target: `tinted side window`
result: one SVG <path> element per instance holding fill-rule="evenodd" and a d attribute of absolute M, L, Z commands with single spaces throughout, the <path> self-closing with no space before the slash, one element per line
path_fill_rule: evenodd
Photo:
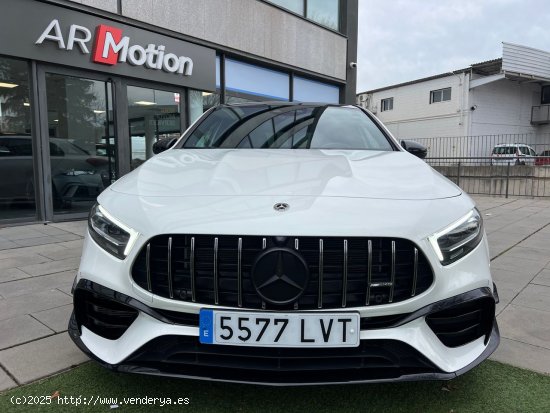
<path fill-rule="evenodd" d="M 64 156 L 64 153 L 62 149 L 57 145 L 52 142 L 51 141 L 49 145 L 50 149 L 50 156 Z"/>
<path fill-rule="evenodd" d="M 10 138 L 8 147 L 11 153 L 11 156 L 32 156 L 32 143 L 31 139 Z"/>
<path fill-rule="evenodd" d="M 9 142 L 8 139 L 4 138 L 0 138 L 0 157 L 5 157 L 12 156 L 9 146 Z"/>

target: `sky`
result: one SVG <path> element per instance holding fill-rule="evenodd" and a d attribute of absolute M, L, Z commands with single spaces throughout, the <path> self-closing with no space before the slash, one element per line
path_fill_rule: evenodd
<path fill-rule="evenodd" d="M 514 43 L 539 49 L 550 51 L 550 0 L 359 0 L 358 60 L 357 93 L 468 67 L 472 64 L 502 57 L 502 42 Z"/>

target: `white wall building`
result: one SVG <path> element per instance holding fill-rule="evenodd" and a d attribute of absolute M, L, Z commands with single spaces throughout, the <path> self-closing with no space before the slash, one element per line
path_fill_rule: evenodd
<path fill-rule="evenodd" d="M 503 54 L 502 58 L 475 64 L 463 69 L 430 77 L 359 93 L 357 97 L 358 104 L 372 111 L 390 130 L 397 138 L 412 139 L 427 143 L 430 148 L 430 156 L 486 156 L 495 143 L 520 141 L 540 147 L 550 146 L 550 52 L 503 42 Z"/>

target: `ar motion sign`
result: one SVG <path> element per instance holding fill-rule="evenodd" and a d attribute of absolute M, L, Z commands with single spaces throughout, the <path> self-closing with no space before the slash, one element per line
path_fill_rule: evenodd
<path fill-rule="evenodd" d="M 113 66 L 120 62 L 126 62 L 135 66 L 144 66 L 151 69 L 181 74 L 185 76 L 192 76 L 193 62 L 191 58 L 170 53 L 165 53 L 165 45 L 148 44 L 146 48 L 139 45 L 130 45 L 130 36 L 122 36 L 122 29 L 101 24 L 96 27 L 92 56 L 92 62 Z M 86 27 L 74 24 L 70 26 L 69 33 L 66 43 L 62 33 L 59 21 L 55 18 L 49 24 L 34 44 L 40 45 L 45 41 L 51 41 L 57 43 L 58 48 L 70 51 L 77 45 L 83 54 L 90 54 L 87 44 L 92 38 L 91 31 Z"/>

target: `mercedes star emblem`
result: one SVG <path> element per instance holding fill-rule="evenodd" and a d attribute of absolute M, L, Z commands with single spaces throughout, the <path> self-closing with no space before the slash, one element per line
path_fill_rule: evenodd
<path fill-rule="evenodd" d="M 290 206 L 286 203 L 277 203 L 273 206 L 274 210 L 275 210 L 279 212 L 283 212 L 289 209 Z"/>
<path fill-rule="evenodd" d="M 287 248 L 277 247 L 265 251 L 257 257 L 252 268 L 251 275 L 253 284 L 259 296 L 267 302 L 278 305 L 288 304 L 293 302 L 301 296 L 307 288 L 309 281 L 309 270 L 307 264 L 298 252 Z"/>

